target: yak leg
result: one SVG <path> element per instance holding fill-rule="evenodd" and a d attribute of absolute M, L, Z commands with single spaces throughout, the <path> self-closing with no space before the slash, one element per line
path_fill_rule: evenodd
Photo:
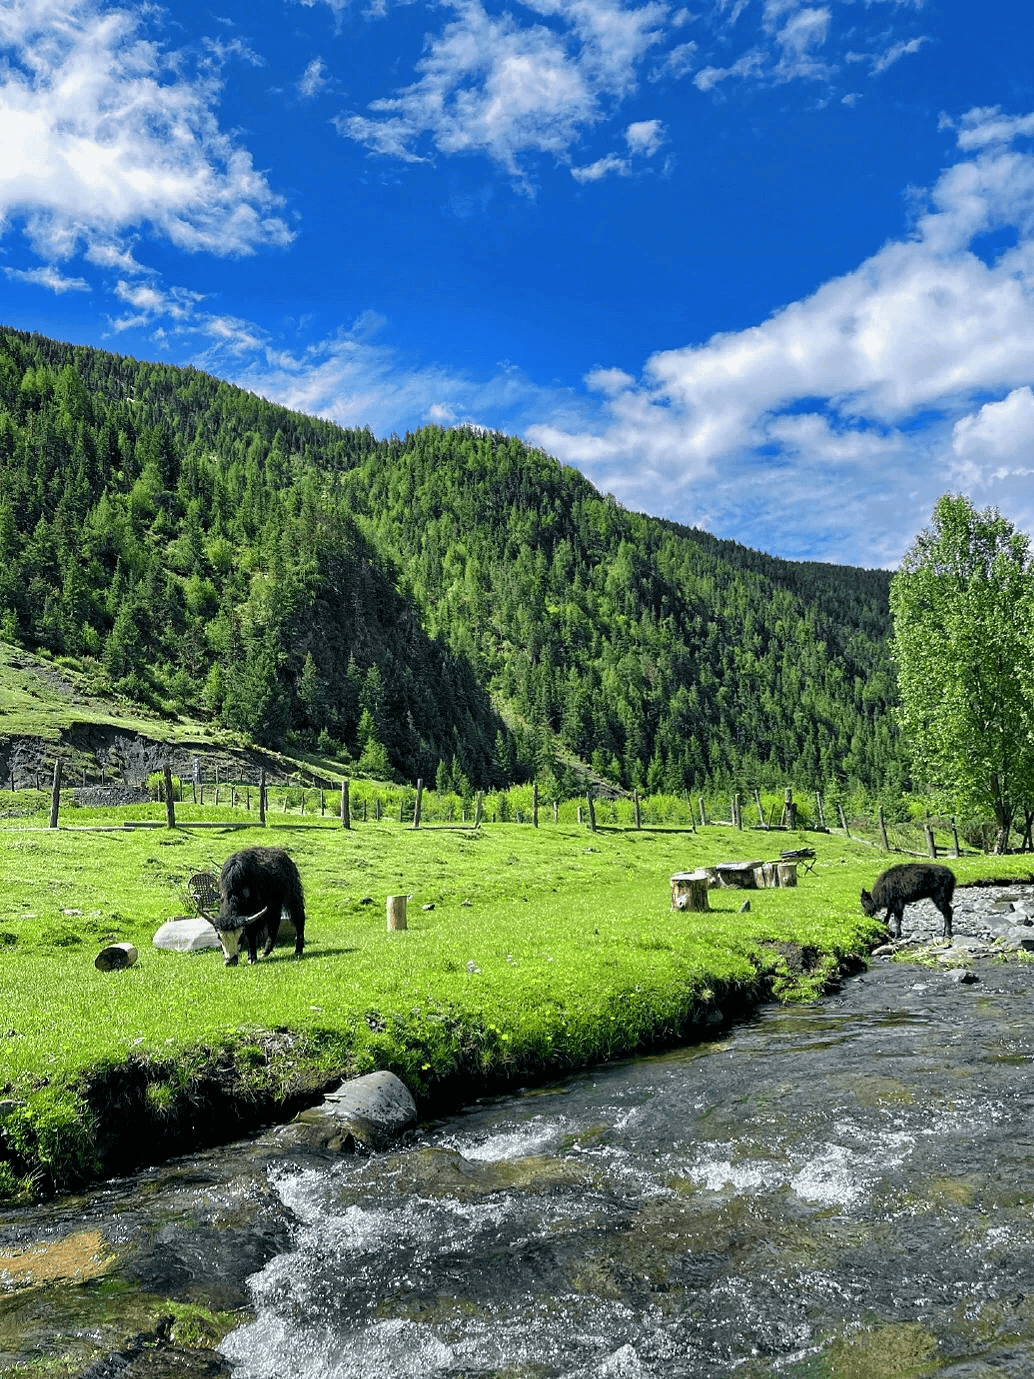
<path fill-rule="evenodd" d="M 282 922 L 282 911 L 277 908 L 275 921 L 270 923 L 268 927 L 267 940 L 263 949 L 263 955 L 267 957 L 271 954 L 278 936 L 281 922 Z"/>
<path fill-rule="evenodd" d="M 940 907 L 944 920 L 942 937 L 946 938 L 950 943 L 953 938 L 952 926 L 953 918 L 953 909 L 950 903 L 946 902 Z"/>

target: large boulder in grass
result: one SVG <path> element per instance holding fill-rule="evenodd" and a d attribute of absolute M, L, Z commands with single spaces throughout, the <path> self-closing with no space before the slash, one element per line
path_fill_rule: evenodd
<path fill-rule="evenodd" d="M 190 952 L 210 948 L 220 948 L 221 944 L 216 930 L 209 921 L 203 918 L 179 917 L 168 920 L 156 933 L 152 941 L 155 947 L 181 952 Z"/>

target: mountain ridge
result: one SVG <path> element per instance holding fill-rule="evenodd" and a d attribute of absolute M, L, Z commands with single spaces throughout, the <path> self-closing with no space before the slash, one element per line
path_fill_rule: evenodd
<path fill-rule="evenodd" d="M 370 770 L 476 788 L 539 775 L 562 787 L 570 752 L 622 786 L 683 791 L 709 783 L 842 782 L 875 788 L 901 781 L 905 769 L 894 721 L 887 572 L 782 560 L 664 519 L 628 512 L 577 472 L 514 438 L 470 428 L 429 427 L 385 439 L 286 409 L 192 368 L 148 363 L 0 327 L 0 639 L 76 659 L 94 681 L 166 715 L 195 714 L 269 746 L 310 744 Z"/>

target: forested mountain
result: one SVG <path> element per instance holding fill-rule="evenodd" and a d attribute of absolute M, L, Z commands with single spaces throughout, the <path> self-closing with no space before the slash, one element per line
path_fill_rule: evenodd
<path fill-rule="evenodd" d="M 623 786 L 681 791 L 706 784 L 856 781 L 871 787 L 901 780 L 901 752 L 889 712 L 895 686 L 887 652 L 889 576 L 884 572 L 781 561 L 678 525 L 627 512 L 574 471 L 506 436 L 433 427 L 387 441 L 293 413 L 192 369 L 150 364 L 0 328 L 0 637 L 76 657 L 123 692 L 170 713 L 191 708 L 273 746 L 291 734 L 358 759 L 362 768 L 475 787 L 559 771 L 568 749 Z"/>

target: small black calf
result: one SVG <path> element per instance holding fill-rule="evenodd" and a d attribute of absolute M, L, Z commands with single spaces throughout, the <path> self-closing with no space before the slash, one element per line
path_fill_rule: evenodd
<path fill-rule="evenodd" d="M 933 864 L 907 863 L 893 866 L 882 873 L 874 884 L 871 893 L 863 889 L 861 893 L 861 905 L 866 915 L 874 916 L 881 910 L 886 910 L 886 919 L 893 937 L 900 938 L 903 914 L 906 904 L 925 898 L 931 899 L 944 918 L 943 936 L 951 941 L 953 912 L 951 903 L 956 879 L 950 868 Z"/>

